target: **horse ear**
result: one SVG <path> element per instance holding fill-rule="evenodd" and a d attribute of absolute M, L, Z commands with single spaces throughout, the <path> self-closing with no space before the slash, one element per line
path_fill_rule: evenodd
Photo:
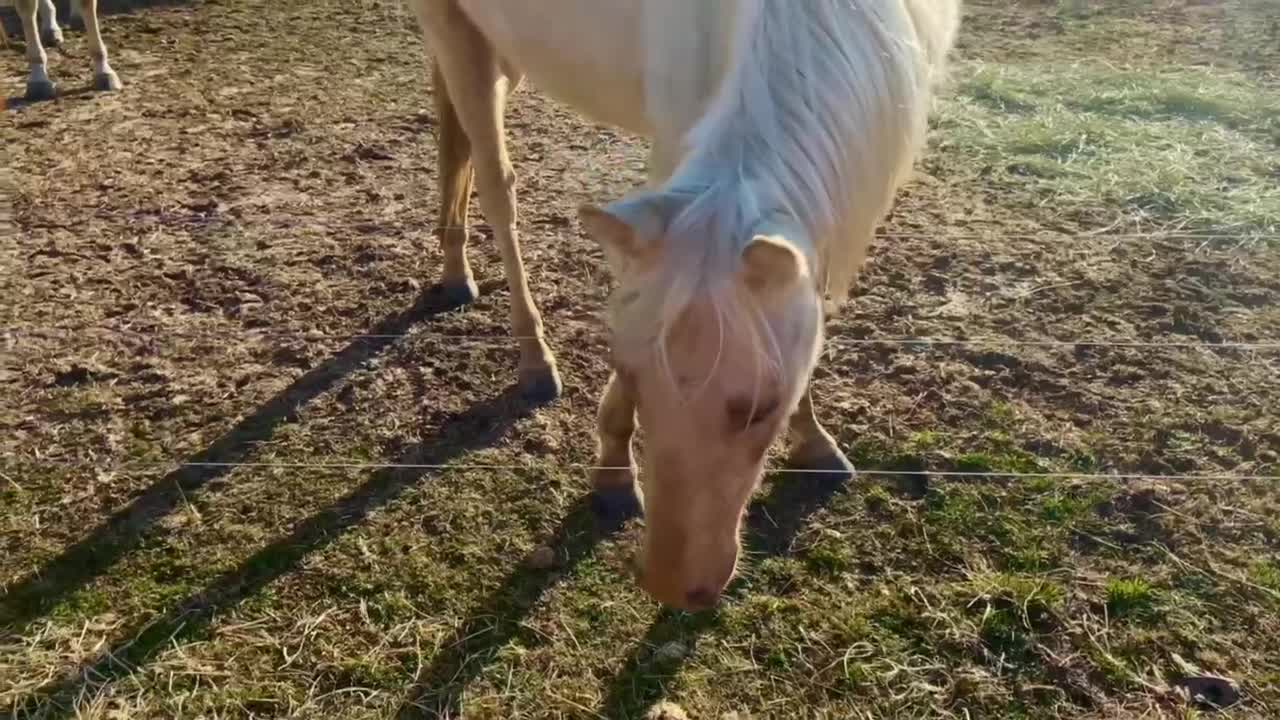
<path fill-rule="evenodd" d="M 628 256 L 639 254 L 639 243 L 636 232 L 630 224 L 616 214 L 591 204 L 584 204 L 578 208 L 579 220 L 588 235 L 605 250 Z"/>
<path fill-rule="evenodd" d="M 649 255 L 660 242 L 670 221 L 678 211 L 678 204 L 673 197 L 660 193 L 647 193 L 641 195 L 616 201 L 603 208 L 588 204 L 580 206 L 578 210 L 579 219 L 586 232 L 611 256 L 619 256 L 632 260 L 637 260 Z"/>
<path fill-rule="evenodd" d="M 791 286 L 809 273 L 807 261 L 799 250 L 781 235 L 760 235 L 754 236 L 744 249 L 742 255 L 743 266 L 742 277 L 747 286 L 757 293 L 767 293 L 787 288 Z"/>

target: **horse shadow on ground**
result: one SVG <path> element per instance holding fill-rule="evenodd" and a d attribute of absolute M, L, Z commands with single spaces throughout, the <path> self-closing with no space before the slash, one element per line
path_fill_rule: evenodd
<path fill-rule="evenodd" d="M 515 386 L 500 395 L 475 405 L 448 420 L 439 435 L 423 440 L 342 498 L 299 524 L 291 533 L 264 548 L 173 607 L 168 612 L 119 636 L 123 639 L 73 671 L 0 709 L 0 717 L 34 715 L 49 718 L 72 717 L 76 698 L 93 694 L 93 690 L 129 675 L 173 643 L 193 640 L 206 633 L 213 619 L 244 601 L 431 474 L 425 466 L 440 465 L 501 439 L 529 409 Z M 294 382 L 206 449 L 194 455 L 87 536 L 0 597 L 0 627 L 18 633 L 47 610 L 106 571 L 140 543 L 146 531 L 196 493 L 217 490 L 234 464 L 243 461 L 306 403 L 335 386 L 344 376 L 382 352 L 416 323 L 452 308 L 435 288 L 421 296 L 413 307 L 384 319 L 360 338 Z M 575 503 L 546 543 L 562 555 L 553 571 L 518 567 L 470 616 L 457 635 L 417 676 L 399 709 L 398 720 L 458 716 L 463 690 L 496 656 L 540 598 L 590 556 L 600 539 L 587 496 Z M 655 662 L 651 649 L 675 638 L 689 645 L 714 624 L 715 613 L 692 614 L 663 610 L 612 682 L 601 714 L 612 719 L 638 716 L 664 695 L 666 683 L 678 672 L 685 658 Z M 772 481 L 767 505 L 755 501 L 747 514 L 745 549 L 751 555 L 784 554 L 812 515 L 850 485 L 815 475 L 798 475 Z M 501 283 L 485 283 L 484 294 L 494 292 Z"/>
<path fill-rule="evenodd" d="M 547 544 L 565 555 L 554 573 L 518 568 L 488 599 L 479 605 L 453 639 L 416 678 L 399 711 L 397 720 L 425 720 L 429 718 L 461 717 L 462 690 L 498 655 L 498 650 L 515 636 L 523 619 L 547 590 L 572 573 L 575 566 L 590 554 L 601 535 L 592 531 L 592 514 L 585 499 L 572 509 Z M 688 645 L 715 623 L 715 612 L 691 613 L 662 609 L 615 679 L 597 716 L 616 720 L 641 716 L 664 695 L 666 683 L 679 671 L 684 658 L 655 658 L 652 650 L 676 639 Z M 756 501 L 748 512 L 744 552 L 755 556 L 784 554 L 810 517 L 850 485 L 816 475 L 785 476 L 772 484 L 767 504 Z"/>
<path fill-rule="evenodd" d="M 160 618 L 142 623 L 119 636 L 124 638 L 75 670 L 0 709 L 0 717 L 38 716 L 46 718 L 65 718 L 75 715 L 75 699 L 94 694 L 94 689 L 128 676 L 173 643 L 197 639 L 206 633 L 213 619 L 240 604 L 276 579 L 296 568 L 308 555 L 322 549 L 431 474 L 429 466 L 437 466 L 494 443 L 532 409 L 522 400 L 518 387 L 513 386 L 502 394 L 474 405 L 449 419 L 437 436 L 422 441 L 339 500 L 300 523 L 292 532 L 267 546 L 171 608 Z M 61 597 L 103 571 L 138 541 L 140 532 L 172 510 L 179 497 L 202 487 L 228 470 L 223 467 L 180 471 L 157 484 L 140 500 L 54 562 L 59 572 L 42 582 L 54 582 L 45 592 Z M 311 373 L 310 379 L 278 397 L 199 457 L 216 457 L 230 463 L 252 451 L 253 438 L 264 438 L 278 422 L 387 344 L 375 342 L 371 346 L 351 347 Z M 409 311 L 381 323 L 371 334 L 396 334 L 421 313 Z M 79 558 L 87 564 L 88 574 L 74 574 Z M 103 552 L 93 553 L 95 538 L 106 544 Z M 23 597 L 36 593 L 34 581 L 25 587 Z M 28 620 L 36 614 L 25 610 L 20 617 Z"/>
<path fill-rule="evenodd" d="M 640 718 L 666 695 L 666 687 L 693 654 L 698 638 L 716 624 L 714 611 L 692 614 L 664 609 L 660 612 L 613 681 L 599 714 L 610 719 Z M 743 555 L 757 558 L 790 554 L 795 539 L 816 513 L 831 503 L 837 496 L 850 491 L 858 480 L 835 479 L 821 474 L 776 475 L 769 484 L 767 492 L 749 506 L 745 525 Z M 654 653 L 672 641 L 680 643 L 682 652 L 676 654 Z M 728 599 L 741 594 L 741 586 L 731 585 L 726 594 Z"/>
<path fill-rule="evenodd" d="M 340 380 L 387 349 L 398 336 L 406 333 L 415 325 L 454 308 L 436 287 L 422 293 L 411 307 L 385 318 L 327 360 L 308 371 L 204 449 L 186 458 L 177 469 L 163 476 L 92 532 L 0 595 L 0 628 L 18 634 L 52 607 L 114 566 L 128 552 L 140 544 L 148 530 L 194 495 L 219 489 L 236 463 L 243 462 L 254 453 L 258 445 L 270 439 L 280 425 L 294 419 L 301 407 L 338 384 Z M 460 420 L 464 422 L 496 408 L 477 407 Z M 489 294 L 504 285 L 491 280 L 481 290 Z M 476 445 L 473 441 L 456 448 L 457 452 Z"/>

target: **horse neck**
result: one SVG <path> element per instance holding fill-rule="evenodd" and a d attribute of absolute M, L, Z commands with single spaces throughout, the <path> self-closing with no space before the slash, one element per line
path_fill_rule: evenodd
<path fill-rule="evenodd" d="M 878 219 L 888 208 L 894 188 L 908 172 L 913 149 L 922 143 L 927 94 L 921 86 L 929 72 L 912 41 L 914 35 L 904 6 L 894 0 L 875 3 L 835 0 L 785 2 L 774 0 L 743 0 L 731 64 L 709 108 L 686 136 L 687 152 L 673 179 L 675 184 L 721 184 L 735 189 L 717 207 L 753 211 L 761 215 L 778 211 L 800 226 L 807 253 L 822 259 L 812 267 L 833 296 L 842 299 L 864 256 Z"/>
<path fill-rule="evenodd" d="M 860 39 L 824 30 L 823 23 L 857 23 L 857 18 L 845 18 L 855 3 L 802 2 L 796 3 L 767 0 L 740 0 L 732 60 L 704 115 L 685 136 L 686 153 L 668 183 L 669 187 L 721 187 L 721 210 L 757 216 L 746 221 L 770 217 L 789 217 L 799 228 L 806 251 L 820 253 L 822 242 L 838 224 L 844 208 L 840 190 L 849 172 L 846 159 L 858 149 L 849 146 L 857 139 L 846 132 L 841 115 L 861 100 L 841 75 L 849 53 L 844 45 Z"/>

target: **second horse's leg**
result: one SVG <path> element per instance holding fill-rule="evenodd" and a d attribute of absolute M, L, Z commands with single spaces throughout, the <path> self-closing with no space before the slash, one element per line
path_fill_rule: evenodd
<path fill-rule="evenodd" d="M 80 15 L 85 25 L 86 31 L 90 44 L 91 55 L 94 63 L 94 89 L 98 91 L 118 91 L 123 87 L 119 77 L 111 67 L 108 60 L 108 52 L 101 36 L 97 13 L 97 0 L 79 0 Z"/>
<path fill-rule="evenodd" d="M 42 44 L 37 23 L 37 0 L 17 0 L 16 9 L 21 19 L 26 47 L 26 55 L 29 65 L 29 72 L 24 99 L 31 101 L 53 100 L 56 96 L 56 87 L 49 77 L 47 67 L 47 55 Z"/>

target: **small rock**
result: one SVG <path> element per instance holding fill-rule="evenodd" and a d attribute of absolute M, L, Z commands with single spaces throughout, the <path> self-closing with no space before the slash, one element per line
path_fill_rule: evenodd
<path fill-rule="evenodd" d="M 683 659 L 688 654 L 688 649 L 686 645 L 678 641 L 671 641 L 661 646 L 655 653 L 654 657 L 657 662 L 675 662 Z"/>
<path fill-rule="evenodd" d="M 679 706 L 673 703 L 665 701 L 651 708 L 646 715 L 646 720 L 689 720 L 687 713 Z"/>
<path fill-rule="evenodd" d="M 556 561 L 555 552 L 551 547 L 543 545 L 535 548 L 529 556 L 526 564 L 531 568 L 537 570 L 545 570 L 554 566 Z"/>
<path fill-rule="evenodd" d="M 1240 701 L 1239 691 L 1230 679 L 1209 675 L 1183 677 L 1174 682 L 1174 686 L 1185 692 L 1190 701 L 1207 709 L 1216 710 L 1231 707 Z"/>

